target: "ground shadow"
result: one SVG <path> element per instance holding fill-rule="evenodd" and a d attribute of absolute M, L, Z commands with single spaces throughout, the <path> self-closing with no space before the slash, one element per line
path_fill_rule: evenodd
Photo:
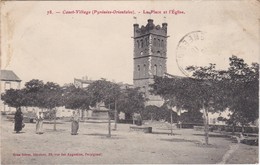
<path fill-rule="evenodd" d="M 55 122 L 53 121 L 43 121 L 43 124 L 55 124 Z M 64 122 L 56 122 L 56 124 L 64 124 Z"/>
<path fill-rule="evenodd" d="M 97 136 L 103 139 L 122 139 L 124 138 L 117 136 L 119 135 L 113 135 L 109 136 L 108 134 L 98 133 L 91 133 L 87 134 L 82 134 L 84 135 L 93 136 Z"/>
<path fill-rule="evenodd" d="M 230 137 L 228 135 L 218 134 L 209 134 L 209 137 L 214 137 L 225 138 Z M 198 136 L 205 136 L 205 134 L 193 134 L 191 135 Z"/>
<path fill-rule="evenodd" d="M 43 131 L 48 132 L 63 132 L 68 130 L 65 129 L 55 129 L 57 130 L 51 129 L 46 129 Z"/>
<path fill-rule="evenodd" d="M 166 135 L 170 135 L 172 134 L 169 132 L 155 132 L 157 131 L 154 132 L 153 130 L 152 134 L 159 134 Z M 182 134 L 178 134 L 174 133 L 172 135 L 180 135 Z"/>
<path fill-rule="evenodd" d="M 170 139 L 159 139 L 163 141 L 176 142 L 188 142 L 195 143 L 198 144 L 196 143 L 201 143 L 201 142 L 197 140 L 193 140 L 181 139 L 174 138 Z"/>
<path fill-rule="evenodd" d="M 27 132 L 17 132 L 19 133 L 13 132 L 13 134 L 22 134 Z"/>
<path fill-rule="evenodd" d="M 196 140 L 192 140 L 182 139 L 173 138 L 171 139 L 159 139 L 163 141 L 176 142 L 187 142 L 192 143 L 199 147 L 208 148 L 217 148 L 217 146 L 212 144 L 206 144 L 200 141 Z"/>

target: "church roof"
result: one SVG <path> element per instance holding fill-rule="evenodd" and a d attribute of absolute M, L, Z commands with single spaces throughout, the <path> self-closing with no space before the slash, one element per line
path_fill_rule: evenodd
<path fill-rule="evenodd" d="M 22 81 L 13 71 L 9 70 L 1 70 L 0 73 L 0 77 L 1 81 L 15 81 L 19 82 Z"/>
<path fill-rule="evenodd" d="M 164 76 L 169 78 L 173 78 L 182 79 L 187 77 L 185 77 L 179 76 L 170 74 L 165 72 L 164 75 Z"/>
<path fill-rule="evenodd" d="M 95 81 L 91 80 L 86 80 L 74 78 L 74 82 L 75 81 L 82 83 L 90 84 Z"/>

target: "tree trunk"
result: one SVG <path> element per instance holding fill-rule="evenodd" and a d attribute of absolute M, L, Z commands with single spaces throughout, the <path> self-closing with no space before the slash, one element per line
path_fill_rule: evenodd
<path fill-rule="evenodd" d="M 232 127 L 232 135 L 236 134 L 235 133 L 235 124 L 233 122 Z"/>
<path fill-rule="evenodd" d="M 180 111 L 179 122 L 179 128 L 182 129 L 182 125 L 181 116 L 181 109 L 178 111 Z"/>
<path fill-rule="evenodd" d="M 81 119 L 84 120 L 84 109 L 81 110 L 82 116 L 81 114 Z"/>
<path fill-rule="evenodd" d="M 54 109 L 54 125 L 53 130 L 56 131 L 56 109 Z"/>
<path fill-rule="evenodd" d="M 172 109 L 170 114 L 171 116 L 171 137 L 173 134 L 173 125 L 172 127 L 173 123 L 172 112 Z"/>
<path fill-rule="evenodd" d="M 133 121 L 133 125 L 135 125 L 135 118 L 133 113 L 132 117 Z"/>
<path fill-rule="evenodd" d="M 116 105 L 117 105 L 115 100 L 115 112 L 114 116 L 115 114 L 114 119 L 115 121 L 114 130 L 117 130 L 117 120 L 118 116 L 117 118 L 118 114 L 117 109 Z"/>
<path fill-rule="evenodd" d="M 243 123 L 242 125 L 242 133 L 246 132 L 245 131 L 245 128 Z"/>
<path fill-rule="evenodd" d="M 111 137 L 111 125 L 110 112 L 110 103 L 109 105 L 108 118 L 108 137 Z"/>
<path fill-rule="evenodd" d="M 110 116 L 108 111 L 108 137 L 111 137 L 111 121 Z"/>
<path fill-rule="evenodd" d="M 205 108 L 203 108 L 204 118 L 204 125 L 205 129 L 204 127 L 205 135 L 205 142 L 207 146 L 209 143 L 209 129 L 208 114 L 208 110 Z"/>

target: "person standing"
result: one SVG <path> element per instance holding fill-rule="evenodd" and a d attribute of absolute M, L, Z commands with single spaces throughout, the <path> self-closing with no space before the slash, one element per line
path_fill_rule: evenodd
<path fill-rule="evenodd" d="M 17 134 L 18 133 L 22 130 L 23 126 L 23 115 L 21 111 L 21 109 L 19 106 L 16 111 L 14 119 L 15 121 L 14 128 L 14 132 L 15 130 Z"/>
<path fill-rule="evenodd" d="M 36 134 L 43 134 L 43 118 L 44 120 L 43 113 L 41 112 L 39 112 L 36 118 Z"/>
<path fill-rule="evenodd" d="M 71 127 L 71 135 L 77 135 L 77 134 L 79 127 L 79 115 L 77 110 L 77 112 L 73 111 L 73 114 L 71 120 L 72 120 Z"/>

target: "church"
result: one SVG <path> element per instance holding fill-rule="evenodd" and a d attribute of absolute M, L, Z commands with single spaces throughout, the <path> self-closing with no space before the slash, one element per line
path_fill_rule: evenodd
<path fill-rule="evenodd" d="M 139 27 L 139 24 L 133 24 L 134 32 L 134 54 L 133 56 L 134 64 L 133 81 L 134 87 L 139 87 L 141 90 L 149 100 L 146 105 L 152 105 L 161 106 L 163 103 L 163 99 L 159 96 L 151 95 L 149 91 L 149 85 L 153 83 L 155 74 L 157 76 L 164 76 L 167 71 L 167 64 L 166 66 L 167 58 L 167 23 L 162 23 L 162 25 L 155 25 L 152 19 L 148 19 L 147 25 Z"/>

